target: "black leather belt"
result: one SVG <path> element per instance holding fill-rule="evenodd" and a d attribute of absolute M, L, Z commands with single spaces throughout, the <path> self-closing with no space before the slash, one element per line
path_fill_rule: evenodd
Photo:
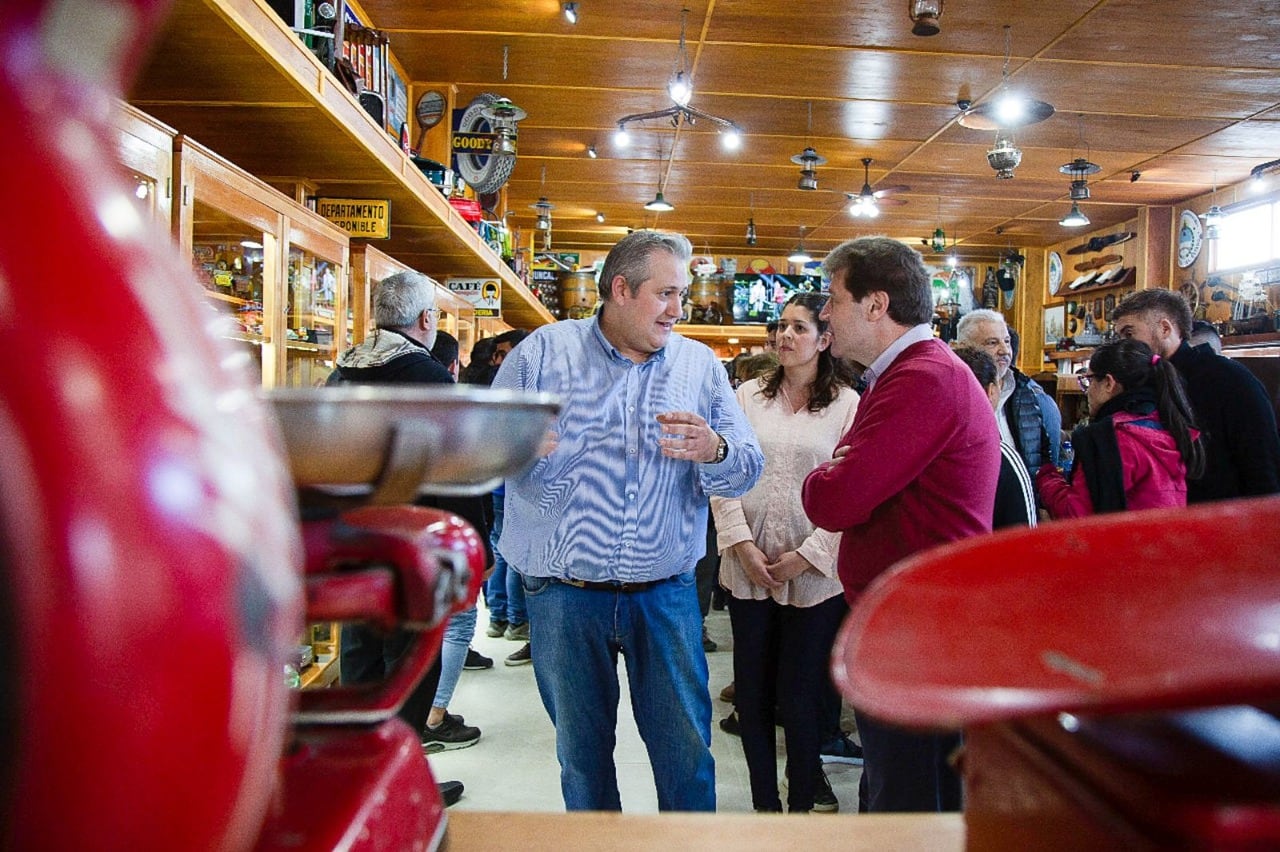
<path fill-rule="evenodd" d="M 629 594 L 647 590 L 667 581 L 669 578 L 658 580 L 642 582 L 631 582 L 611 581 L 605 582 L 580 580 L 572 578 L 553 578 L 558 582 L 581 589 L 595 591 L 602 591 Z"/>

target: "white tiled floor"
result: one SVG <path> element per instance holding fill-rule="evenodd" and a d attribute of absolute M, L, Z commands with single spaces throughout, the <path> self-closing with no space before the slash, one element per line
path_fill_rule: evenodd
<path fill-rule="evenodd" d="M 464 672 L 449 709 L 482 730 L 481 740 L 473 747 L 431 755 L 431 766 L 438 779 L 456 779 L 465 783 L 466 793 L 455 809 L 498 811 L 563 811 L 553 730 L 538 697 L 532 666 L 506 667 L 501 661 L 522 644 L 484 636 L 488 618 L 482 604 L 473 648 L 495 659 L 494 669 Z M 713 709 L 712 751 L 716 761 L 718 809 L 723 812 L 752 812 L 747 773 L 739 739 L 722 732 L 716 723 L 732 708 L 715 698 L 732 677 L 732 648 L 728 612 L 712 610 L 707 620 L 708 630 L 721 649 L 708 655 Z M 632 813 L 656 813 L 657 807 L 650 766 L 631 713 L 625 677 L 620 677 L 622 689 L 616 757 L 624 811 Z M 830 763 L 825 768 L 844 813 L 856 813 L 860 768 Z M 782 758 L 782 736 L 779 730 L 779 754 Z"/>

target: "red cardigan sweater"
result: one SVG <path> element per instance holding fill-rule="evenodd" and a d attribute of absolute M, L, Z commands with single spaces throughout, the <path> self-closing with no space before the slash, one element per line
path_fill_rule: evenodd
<path fill-rule="evenodd" d="M 823 463 L 808 475 L 801 494 L 806 514 L 817 527 L 843 532 L 837 568 L 850 604 L 873 579 L 901 559 L 928 548 L 990 531 L 1000 463 L 999 432 L 988 400 L 967 366 L 937 339 L 915 343 L 902 352 L 862 398 L 853 425 L 837 445 L 850 447 L 842 460 Z"/>

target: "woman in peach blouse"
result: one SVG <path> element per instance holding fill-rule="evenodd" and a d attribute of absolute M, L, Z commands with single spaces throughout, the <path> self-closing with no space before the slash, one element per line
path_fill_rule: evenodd
<path fill-rule="evenodd" d="M 812 811 L 819 785 L 826 786 L 818 752 L 826 725 L 822 711 L 831 647 L 847 608 L 835 567 L 840 535 L 816 529 L 807 519 L 798 497 L 805 477 L 818 463 L 828 460 L 839 439 L 853 422 L 858 396 L 845 382 L 841 365 L 830 355 L 830 333 L 819 317 L 826 295 L 800 292 L 786 303 L 778 327 L 778 368 L 738 387 L 737 395 L 766 455 L 764 472 L 755 487 L 740 498 L 711 498 L 721 554 L 720 582 L 730 592 L 729 606 L 734 643 L 735 700 L 755 808 L 759 811 L 782 811 L 776 775 L 775 716 L 780 715 L 786 739 L 789 812 Z"/>

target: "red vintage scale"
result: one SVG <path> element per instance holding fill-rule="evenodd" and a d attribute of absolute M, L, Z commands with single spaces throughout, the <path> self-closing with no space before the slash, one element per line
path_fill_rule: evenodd
<path fill-rule="evenodd" d="M 422 489 L 477 493 L 530 461 L 556 407 L 548 398 L 484 390 L 347 388 L 263 395 L 248 374 L 219 366 L 232 360 L 189 268 L 165 232 L 140 217 L 109 163 L 110 113 L 168 4 L 159 0 L 11 0 L 0 35 L 0 107 L 8 125 L 0 138 L 0 205 L 11 213 L 0 246 L 0 320 L 12 362 L 0 376 L 0 557 L 4 562 L 0 619 L 0 849 L 432 849 L 444 838 L 445 814 L 418 737 L 393 714 L 438 652 L 446 616 L 475 600 L 484 549 L 474 529 L 447 513 L 405 505 Z M 307 621 L 353 619 L 420 632 L 412 660 L 381 684 L 298 693 L 287 688 L 283 672 Z"/>
<path fill-rule="evenodd" d="M 965 822 L 969 846 L 986 849 L 1275 849 L 1280 842 L 1280 496 L 1189 509 L 1110 515 L 973 539 L 906 559 L 872 585 L 856 604 L 838 639 L 832 668 L 844 697 L 868 713 L 911 728 L 965 730 L 960 767 L 965 783 Z"/>

